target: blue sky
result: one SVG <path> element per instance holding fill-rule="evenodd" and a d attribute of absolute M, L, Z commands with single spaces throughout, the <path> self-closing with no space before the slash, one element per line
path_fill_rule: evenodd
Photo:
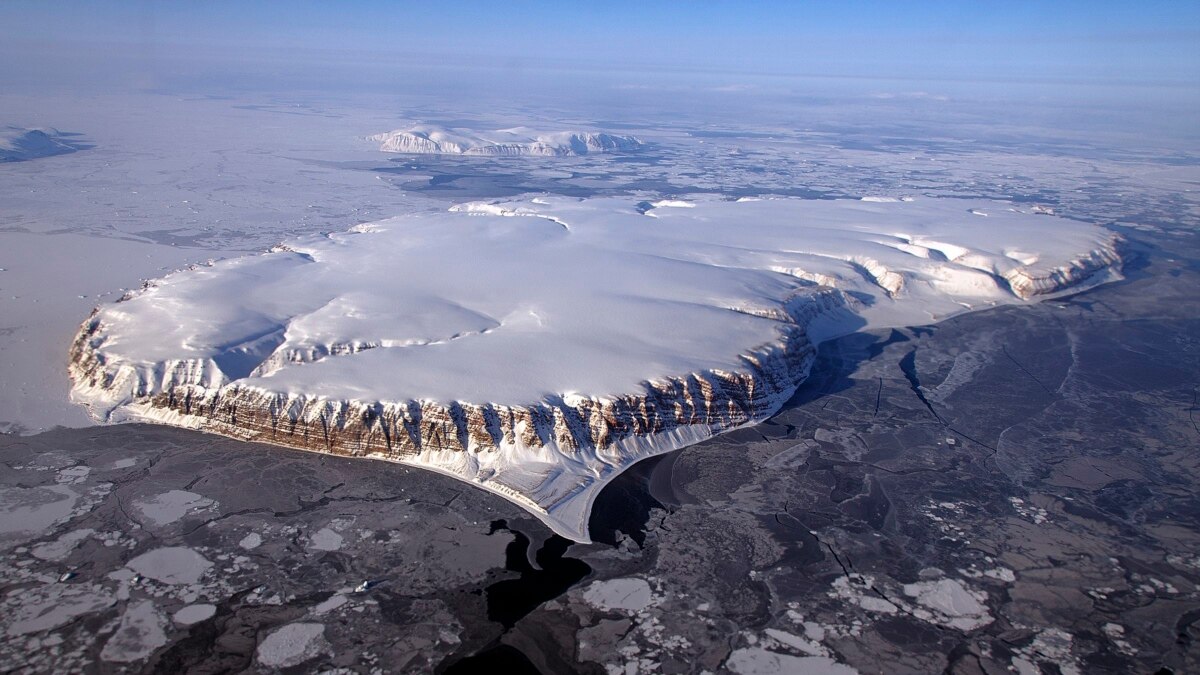
<path fill-rule="evenodd" d="M 1071 79 L 1093 81 L 1200 83 L 1200 1 L 1103 2 L 687 2 L 289 2 L 285 3 L 33 2 L 6 0 L 0 4 L 0 35 L 7 42 L 33 43 L 66 50 L 97 43 L 170 50 L 185 46 L 222 50 L 284 51 L 297 56 L 321 50 L 430 55 L 536 67 L 544 63 L 602 68 L 664 68 L 776 74 L 969 79 Z"/>

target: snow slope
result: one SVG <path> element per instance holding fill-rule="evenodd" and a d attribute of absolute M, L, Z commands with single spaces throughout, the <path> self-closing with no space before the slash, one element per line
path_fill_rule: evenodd
<path fill-rule="evenodd" d="M 974 309 L 1021 302 L 1114 278 L 1118 273 L 1117 237 L 1100 227 L 1026 212 L 1006 203 L 927 199 L 904 201 L 718 200 L 639 202 L 630 198 L 538 200 L 463 204 L 445 212 L 406 216 L 361 226 L 348 233 L 306 239 L 276 250 L 176 272 L 119 302 L 100 307 L 84 325 L 71 352 L 74 395 L 97 419 L 157 421 L 317 451 L 393 460 L 441 471 L 502 495 L 522 505 L 564 536 L 586 541 L 589 506 L 604 485 L 632 463 L 771 416 L 807 375 L 819 341 L 862 328 L 925 324 Z"/>
<path fill-rule="evenodd" d="M 620 152 L 638 150 L 643 144 L 637 138 L 597 132 L 566 131 L 556 132 L 540 132 L 521 127 L 485 132 L 446 128 L 430 125 L 416 125 L 408 128 L 370 136 L 369 140 L 380 142 L 380 150 L 385 152 L 419 154 L 448 154 L 494 156 L 577 156 L 597 153 Z"/>

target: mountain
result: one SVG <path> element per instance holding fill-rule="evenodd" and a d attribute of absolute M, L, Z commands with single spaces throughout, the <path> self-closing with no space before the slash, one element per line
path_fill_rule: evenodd
<path fill-rule="evenodd" d="M 644 146 L 638 138 L 601 133 L 564 131 L 556 132 L 537 132 L 523 127 L 484 132 L 445 128 L 428 125 L 419 125 L 408 128 L 370 136 L 369 140 L 380 142 L 380 150 L 385 152 L 419 154 L 443 154 L 493 156 L 578 156 L 590 154 L 635 151 Z"/>
<path fill-rule="evenodd" d="M 591 502 L 608 481 L 640 459 L 673 450 L 773 415 L 810 373 L 820 341 L 861 329 L 927 324 L 971 310 L 1028 302 L 1120 277 L 1119 236 L 1104 228 L 1023 210 L 1013 204 L 949 199 L 886 201 L 770 199 L 737 202 L 713 198 L 663 200 L 538 198 L 526 201 L 464 204 L 441 213 L 411 215 L 356 227 L 350 232 L 301 240 L 269 252 L 179 271 L 98 309 L 83 325 L 71 350 L 72 396 L 101 421 L 154 421 L 303 449 L 401 462 L 443 472 L 501 495 L 524 507 L 562 535 L 585 542 Z"/>
<path fill-rule="evenodd" d="M 0 130 L 0 162 L 21 161 L 74 152 L 78 149 L 62 138 L 61 133 L 53 129 L 29 129 L 12 126 L 2 126 Z"/>

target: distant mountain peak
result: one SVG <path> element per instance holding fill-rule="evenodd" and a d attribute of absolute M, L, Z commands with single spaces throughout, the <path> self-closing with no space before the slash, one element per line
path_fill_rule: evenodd
<path fill-rule="evenodd" d="M 428 125 L 415 125 L 410 127 L 370 136 L 369 140 L 380 142 L 380 151 L 410 154 L 443 154 L 485 156 L 579 156 L 591 154 L 634 151 L 644 147 L 643 142 L 634 137 L 587 131 L 568 131 L 542 132 L 523 127 L 517 127 L 492 131 L 479 131 Z"/>
<path fill-rule="evenodd" d="M 0 126 L 0 162 L 21 161 L 75 152 L 78 148 L 71 143 L 63 140 L 61 132 L 52 128 L 31 129 L 13 126 Z"/>

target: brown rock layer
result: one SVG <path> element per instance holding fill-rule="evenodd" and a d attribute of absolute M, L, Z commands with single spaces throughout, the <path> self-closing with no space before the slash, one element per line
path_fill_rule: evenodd
<path fill-rule="evenodd" d="M 138 417 L 182 425 L 233 437 L 346 456 L 369 456 L 398 461 L 414 458 L 425 450 L 487 453 L 503 447 L 546 448 L 580 461 L 621 462 L 619 457 L 604 454 L 631 437 L 646 437 L 697 424 L 717 432 L 768 417 L 807 375 L 816 353 L 804 327 L 820 314 L 844 307 L 844 297 L 837 291 L 823 289 L 791 299 L 775 318 L 781 320 L 780 340 L 742 355 L 743 369 L 735 372 L 708 371 L 644 382 L 642 392 L 604 397 L 551 397 L 529 404 L 412 401 L 350 401 L 275 392 L 226 381 L 212 360 L 172 362 L 143 367 L 106 363 L 102 348 L 105 340 L 104 326 L 95 313 L 83 325 L 71 349 L 70 373 L 77 389 L 101 393 L 112 405 L 109 411 L 92 410 L 98 416 L 121 406 L 136 408 Z"/>

